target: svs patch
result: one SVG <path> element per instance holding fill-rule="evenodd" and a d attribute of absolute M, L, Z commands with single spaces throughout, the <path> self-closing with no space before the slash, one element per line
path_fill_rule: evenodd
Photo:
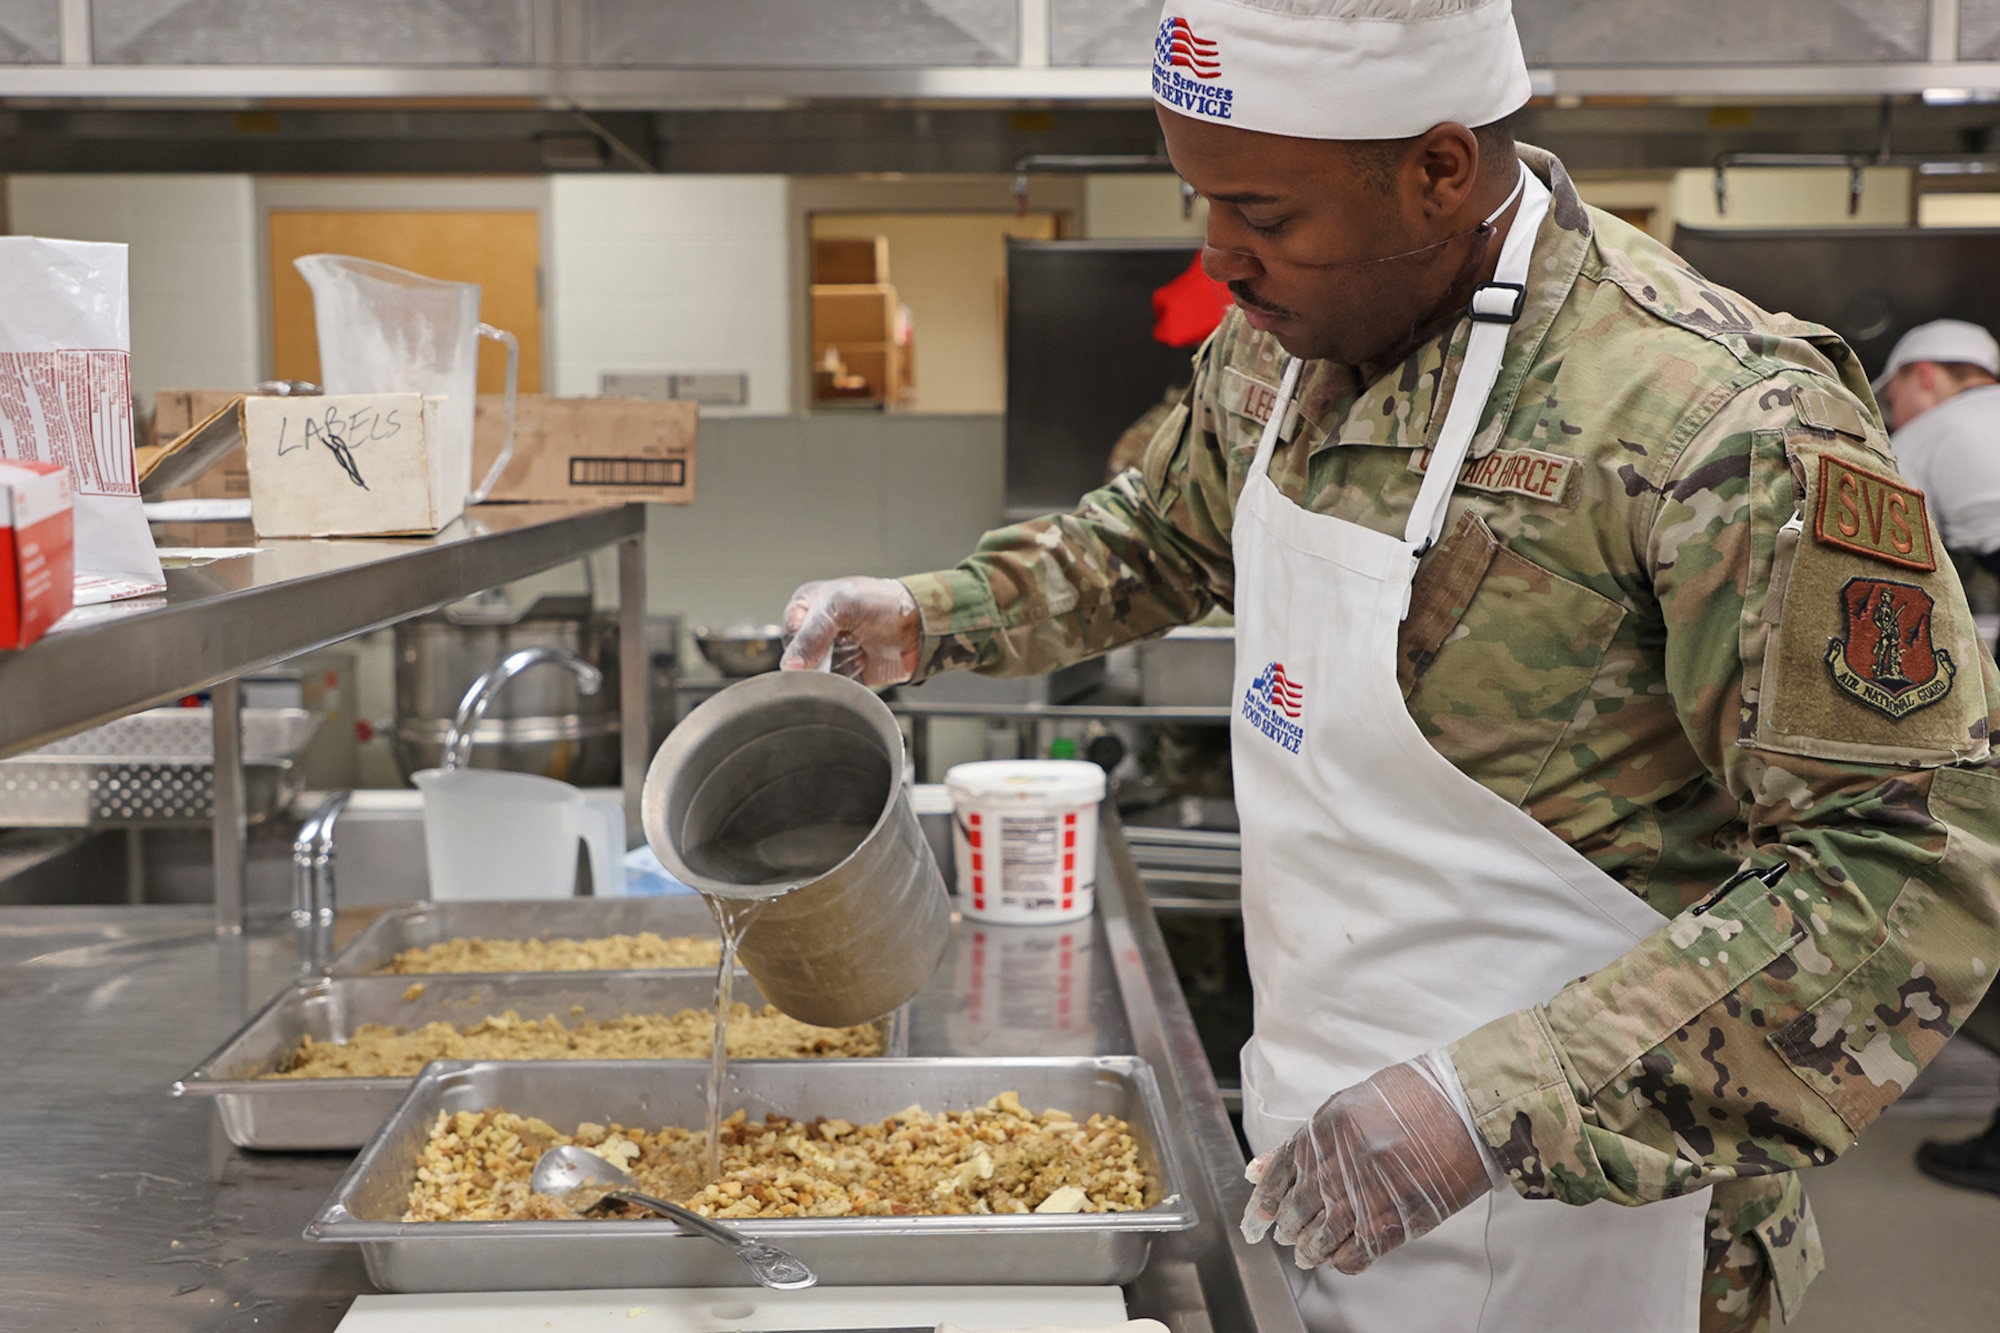
<path fill-rule="evenodd" d="M 1822 543 L 1913 570 L 1928 572 L 1937 568 L 1933 539 L 1923 492 L 1902 482 L 1821 454 L 1818 498 L 1814 518 L 1814 536 Z"/>

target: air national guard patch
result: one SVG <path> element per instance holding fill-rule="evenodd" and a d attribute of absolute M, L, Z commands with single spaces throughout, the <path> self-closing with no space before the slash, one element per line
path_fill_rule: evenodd
<path fill-rule="evenodd" d="M 1883 476 L 1822 453 L 1814 532 L 1817 541 L 1894 565 L 1925 572 L 1936 570 L 1936 556 L 1923 492 L 1895 478 Z"/>
<path fill-rule="evenodd" d="M 1838 687 L 1894 720 L 1943 699 L 1951 688 L 1956 667 L 1947 651 L 1934 647 L 1932 640 L 1933 599 L 1925 590 L 1909 584 L 1870 578 L 1850 579 L 1841 591 L 1844 626 L 1843 637 L 1831 639 L 1824 658 Z"/>

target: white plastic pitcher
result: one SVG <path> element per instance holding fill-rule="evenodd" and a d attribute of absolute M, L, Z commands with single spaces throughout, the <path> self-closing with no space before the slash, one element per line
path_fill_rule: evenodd
<path fill-rule="evenodd" d="M 595 897 L 623 896 L 625 840 L 623 811 L 617 804 L 591 800 L 570 784 L 539 776 L 499 771 L 428 769 L 412 775 L 423 795 L 425 840 L 431 899 L 440 901 L 568 898 L 574 894 L 578 840 L 588 849 Z"/>
<path fill-rule="evenodd" d="M 480 286 L 430 278 L 377 262 L 338 254 L 312 254 L 295 259 L 294 265 L 312 290 L 323 386 L 327 393 L 415 392 L 444 398 L 440 418 L 444 451 L 456 470 L 461 456 L 467 507 L 484 501 L 504 471 L 513 452 L 520 344 L 513 334 L 479 322 Z M 502 342 L 508 349 L 502 450 L 476 489 L 471 484 L 477 384 L 477 341 L 481 336 Z"/>

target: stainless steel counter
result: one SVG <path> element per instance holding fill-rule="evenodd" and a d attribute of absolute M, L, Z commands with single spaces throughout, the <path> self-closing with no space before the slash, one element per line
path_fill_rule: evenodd
<path fill-rule="evenodd" d="M 300 1231 L 351 1160 L 349 1154 L 252 1154 L 229 1146 L 205 1101 L 170 1099 L 165 1089 L 290 979 L 295 957 L 288 935 L 217 936 L 206 908 L 0 908 L 0 1154 L 15 1176 L 0 1194 L 0 1329 L 309 1332 L 334 1328 L 354 1295 L 370 1289 L 357 1252 L 303 1241 Z M 1156 1067 L 1202 1225 L 1158 1242 L 1145 1274 L 1127 1290 L 1133 1313 L 1162 1319 L 1176 1333 L 1302 1333 L 1275 1247 L 1247 1247 L 1233 1225 L 1247 1197 L 1238 1148 L 1122 836 L 1107 825 L 1099 873 L 1099 916 L 1073 927 L 1007 928 L 956 922 L 950 953 L 912 1009 L 912 1055 L 1139 1054 Z"/>

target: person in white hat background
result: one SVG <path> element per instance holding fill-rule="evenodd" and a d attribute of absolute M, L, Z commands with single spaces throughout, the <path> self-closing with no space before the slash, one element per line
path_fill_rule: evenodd
<path fill-rule="evenodd" d="M 1175 170 L 1210 203 L 1203 266 L 1237 304 L 1194 358 L 1193 385 L 1133 468 L 1064 513 L 988 533 L 957 567 L 898 579 L 848 576 L 805 584 L 786 607 L 787 669 L 833 668 L 880 688 L 960 668 L 1007 676 L 1041 672 L 1230 609 L 1237 625 L 1231 736 L 1256 1034 L 1243 1051 L 1247 1239 L 1290 1246 L 1301 1313 L 1312 1333 L 1586 1330 L 1751 1333 L 1795 1312 L 1822 1259 L 1799 1172 L 1837 1157 L 1896 1098 L 1980 999 L 2000 950 L 2000 783 L 1989 747 L 2000 687 L 1916 489 L 1899 475 L 1857 358 L 1836 336 L 1710 285 L 1656 241 L 1582 202 L 1557 159 L 1514 141 L 1508 121 L 1531 91 L 1508 0 L 1171 0 L 1158 27 L 1151 89 Z"/>
<path fill-rule="evenodd" d="M 1902 335 L 1873 386 L 1893 432 L 1892 443 L 1902 474 L 1923 490 L 1946 549 L 1990 566 L 2000 562 L 2000 345 L 1988 330 L 1970 322 L 1946 319 L 1919 325 Z"/>
<path fill-rule="evenodd" d="M 1893 431 L 1892 443 L 1903 474 L 1924 490 L 1929 510 L 1962 575 L 1970 562 L 2000 575 L 2000 345 L 1986 328 L 1967 321 L 1943 319 L 1916 326 L 1900 337 L 1873 386 Z M 1929 1175 L 1955 1185 L 2000 1194 L 2000 1113 L 1984 1133 L 1959 1142 L 1927 1141 L 1916 1151 L 1916 1164 Z"/>

